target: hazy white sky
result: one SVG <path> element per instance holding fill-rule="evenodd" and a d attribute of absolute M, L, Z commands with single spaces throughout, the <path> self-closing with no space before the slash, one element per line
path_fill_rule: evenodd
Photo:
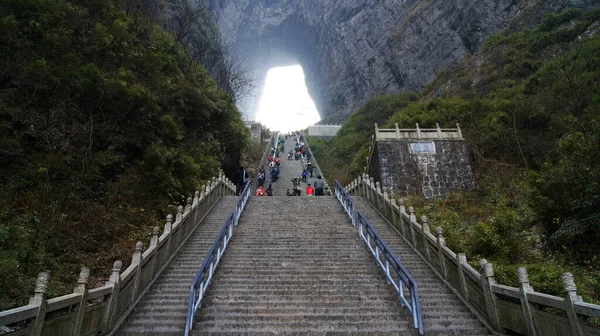
<path fill-rule="evenodd" d="M 299 65 L 294 66 L 274 68 L 270 69 L 267 75 L 265 86 L 260 102 L 257 120 L 271 129 L 285 132 L 302 129 L 319 121 L 320 118 L 314 104 L 307 91 L 303 70 Z"/>

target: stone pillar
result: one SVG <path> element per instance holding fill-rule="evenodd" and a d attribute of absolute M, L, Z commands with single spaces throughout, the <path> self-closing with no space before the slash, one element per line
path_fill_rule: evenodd
<path fill-rule="evenodd" d="M 408 224 L 410 232 L 410 237 L 411 243 L 416 250 L 416 246 L 417 248 L 416 241 L 415 229 L 413 223 L 414 222 L 416 222 L 416 217 L 414 209 L 411 205 L 409 208 L 409 220 Z"/>
<path fill-rule="evenodd" d="M 182 205 L 179 205 L 178 207 L 178 211 L 176 217 L 176 222 L 181 222 L 183 217 L 183 213 L 184 209 Z"/>
<path fill-rule="evenodd" d="M 520 284 L 519 289 L 521 305 L 524 317 L 524 322 L 526 326 L 528 336 L 538 336 L 537 332 L 532 309 L 527 297 L 528 293 L 532 293 L 534 291 L 529 282 L 528 275 L 527 271 L 525 267 L 519 267 L 517 270 L 518 280 Z"/>
<path fill-rule="evenodd" d="M 113 267 L 111 271 L 111 275 L 106 285 L 111 285 L 113 289 L 111 295 L 107 304 L 102 327 L 103 334 L 108 334 L 113 328 L 116 317 L 116 311 L 118 304 L 120 289 L 120 272 L 122 268 L 122 262 L 118 260 L 114 262 Z"/>
<path fill-rule="evenodd" d="M 158 258 L 159 258 L 158 249 L 158 244 L 159 240 L 160 230 L 158 226 L 153 227 L 153 233 L 150 242 L 150 247 L 148 248 L 154 248 L 153 257 L 152 255 L 151 269 L 150 274 L 154 275 L 157 268 Z"/>
<path fill-rule="evenodd" d="M 196 211 L 200 211 L 200 216 L 202 216 L 205 212 L 205 206 L 206 200 L 205 202 L 206 194 L 206 185 L 202 185 L 200 192 L 199 199 L 199 207 Z"/>
<path fill-rule="evenodd" d="M 199 201 L 200 193 L 199 191 L 195 191 L 193 200 L 192 205 L 192 207 L 196 207 L 197 206 Z"/>
<path fill-rule="evenodd" d="M 379 137 L 379 132 L 378 125 L 379 124 L 375 123 L 375 139 L 378 139 Z"/>
<path fill-rule="evenodd" d="M 416 123 L 417 138 L 420 139 L 421 139 L 422 136 L 421 133 L 420 127 L 418 123 Z"/>
<path fill-rule="evenodd" d="M 436 228 L 438 251 L 438 256 L 440 267 L 440 271 L 445 280 L 446 278 L 447 280 L 447 271 L 446 267 L 444 251 L 445 243 L 445 239 L 443 236 L 443 230 L 440 226 Z"/>
<path fill-rule="evenodd" d="M 404 215 L 406 211 L 403 199 L 399 199 L 399 222 L 401 234 L 402 234 L 404 238 L 407 238 L 406 227 L 405 219 Z"/>
<path fill-rule="evenodd" d="M 395 123 L 396 137 L 396 139 L 400 139 L 401 136 L 399 127 L 398 123 Z"/>
<path fill-rule="evenodd" d="M 437 133 L 437 135 L 438 139 L 442 139 L 442 133 L 439 123 L 436 123 Z"/>
<path fill-rule="evenodd" d="M 171 254 L 172 248 L 171 244 L 172 238 L 172 221 L 173 215 L 169 214 L 166 219 L 163 232 L 167 233 L 166 240 L 167 238 L 166 247 L 166 251 L 165 260 L 168 259 L 170 254 Z"/>
<path fill-rule="evenodd" d="M 423 246 L 423 250 L 426 257 L 429 262 L 431 258 L 429 246 L 428 242 L 428 238 L 427 234 L 429 234 L 430 230 L 427 217 L 423 215 L 421 219 L 422 223 L 422 230 Z"/>
<path fill-rule="evenodd" d="M 390 197 L 390 202 L 391 218 L 393 226 L 397 229 L 401 229 L 397 226 L 399 226 L 397 216 L 398 218 L 396 211 L 397 205 L 396 201 L 394 197 Z"/>
<path fill-rule="evenodd" d="M 462 266 L 467 264 L 467 258 L 465 253 L 458 253 L 456 256 L 457 265 L 457 269 L 459 278 L 461 292 L 463 296 L 466 301 L 469 301 L 469 292 L 463 268 L 464 267 Z"/>
<path fill-rule="evenodd" d="M 49 286 L 50 276 L 49 272 L 42 272 L 38 274 L 36 282 L 36 286 L 34 292 L 34 296 L 30 298 L 29 305 L 34 305 L 38 306 L 34 323 L 34 325 L 30 334 L 34 336 L 38 336 L 42 334 L 43 327 L 45 319 L 47 304 L 46 300 L 45 295 Z"/>
<path fill-rule="evenodd" d="M 456 123 L 458 135 L 461 140 L 463 137 L 461 128 L 459 123 Z"/>
<path fill-rule="evenodd" d="M 582 336 L 586 335 L 581 324 L 581 322 L 575 310 L 574 304 L 581 301 L 581 300 L 577 294 L 577 289 L 575 284 L 573 275 L 568 272 L 561 274 L 561 280 L 563 288 L 563 292 L 565 293 L 565 309 L 567 313 L 571 327 L 572 335 L 577 336 Z"/>
<path fill-rule="evenodd" d="M 76 316 L 73 325 L 71 335 L 75 336 L 79 336 L 81 333 L 85 312 L 87 305 L 87 299 L 88 291 L 87 287 L 90 273 L 90 269 L 82 265 L 78 281 L 78 283 L 74 290 L 74 293 L 78 293 L 81 295 Z"/>
<path fill-rule="evenodd" d="M 191 197 L 188 197 L 186 200 L 186 204 L 184 212 L 187 213 L 191 212 L 193 201 Z"/>
<path fill-rule="evenodd" d="M 496 297 L 492 290 L 492 286 L 496 284 L 496 281 L 494 275 L 493 267 L 491 263 L 488 263 L 486 259 L 480 259 L 481 275 L 481 285 L 486 305 L 487 318 L 494 330 L 498 332 L 502 332 L 502 328 L 497 309 Z"/>
<path fill-rule="evenodd" d="M 374 182 L 374 178 L 370 176 L 369 181 L 369 189 L 371 205 L 372 203 L 376 209 L 378 209 L 376 195 L 376 186 Z"/>
<path fill-rule="evenodd" d="M 382 190 L 381 187 L 380 182 L 376 182 L 376 188 L 375 186 L 377 204 L 377 208 L 383 217 L 385 217 L 384 209 L 385 207 Z"/>
<path fill-rule="evenodd" d="M 140 241 L 138 241 L 135 246 L 135 250 L 132 259 L 132 265 L 136 265 L 136 271 L 135 269 L 133 292 L 132 291 L 131 303 L 135 302 L 139 292 L 141 284 L 142 264 L 142 257 L 143 243 Z"/>

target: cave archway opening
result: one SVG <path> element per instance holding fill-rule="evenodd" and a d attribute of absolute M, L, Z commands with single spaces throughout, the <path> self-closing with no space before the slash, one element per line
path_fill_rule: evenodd
<path fill-rule="evenodd" d="M 304 73 L 300 65 L 292 65 L 294 66 L 277 67 L 271 68 L 267 73 L 265 83 L 260 100 L 259 107 L 256 119 L 271 130 L 277 130 L 282 132 L 286 132 L 303 129 L 320 121 L 321 119 L 314 102 L 310 96 L 306 86 Z"/>

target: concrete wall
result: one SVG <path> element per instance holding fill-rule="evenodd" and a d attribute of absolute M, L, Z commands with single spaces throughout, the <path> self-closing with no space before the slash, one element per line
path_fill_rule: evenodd
<path fill-rule="evenodd" d="M 307 130 L 307 135 L 313 137 L 332 137 L 336 136 L 337 133 L 341 127 L 341 125 L 312 125 L 314 126 L 309 126 Z"/>
<path fill-rule="evenodd" d="M 368 174 L 374 177 L 376 181 L 381 182 L 382 188 L 387 191 L 396 192 L 403 196 L 421 191 L 426 198 L 442 197 L 451 191 L 465 189 L 470 190 L 474 188 L 474 183 L 468 150 L 464 141 L 458 140 L 441 140 L 419 141 L 404 139 L 396 139 L 394 140 L 380 140 L 376 141 L 369 161 Z"/>

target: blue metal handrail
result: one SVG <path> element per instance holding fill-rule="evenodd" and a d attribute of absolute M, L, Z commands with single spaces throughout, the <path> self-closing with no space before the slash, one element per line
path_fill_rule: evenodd
<path fill-rule="evenodd" d="M 418 294 L 418 286 L 416 282 L 377 233 L 368 220 L 365 215 L 358 211 L 357 216 L 360 237 L 365 243 L 385 273 L 389 283 L 391 283 L 400 297 L 401 305 L 406 306 L 413 318 L 414 328 L 418 329 L 419 334 L 423 335 L 423 326 L 419 299 Z M 409 294 L 409 302 L 406 298 L 403 287 L 407 287 Z M 374 242 L 374 246 L 370 243 Z M 392 277 L 396 274 L 396 278 Z"/>
<path fill-rule="evenodd" d="M 385 243 L 362 212 L 356 210 L 354 202 L 351 197 L 341 186 L 338 181 L 335 181 L 335 195 L 354 225 L 358 224 L 360 237 L 363 240 L 381 268 L 385 272 L 388 283 L 392 284 L 395 290 L 400 297 L 401 306 L 407 307 L 413 318 L 414 328 L 418 329 L 419 334 L 423 335 L 423 327 L 421 311 L 418 293 L 418 286 L 416 282 L 410 274 L 400 262 L 392 251 Z M 408 300 L 404 288 L 408 289 Z"/>
<path fill-rule="evenodd" d="M 245 186 L 235 205 L 234 211 L 229 213 L 219 233 L 207 255 L 195 276 L 191 284 L 190 289 L 186 319 L 185 336 L 188 336 L 193 327 L 194 316 L 196 312 L 201 305 L 202 299 L 211 281 L 215 271 L 228 245 L 233 233 L 233 227 L 237 225 L 242 212 L 251 193 L 251 185 L 249 180 Z"/>
<path fill-rule="evenodd" d="M 337 180 L 336 179 L 334 189 L 335 195 L 347 214 L 351 221 L 353 226 L 356 226 L 356 212 L 354 202 Z"/>

